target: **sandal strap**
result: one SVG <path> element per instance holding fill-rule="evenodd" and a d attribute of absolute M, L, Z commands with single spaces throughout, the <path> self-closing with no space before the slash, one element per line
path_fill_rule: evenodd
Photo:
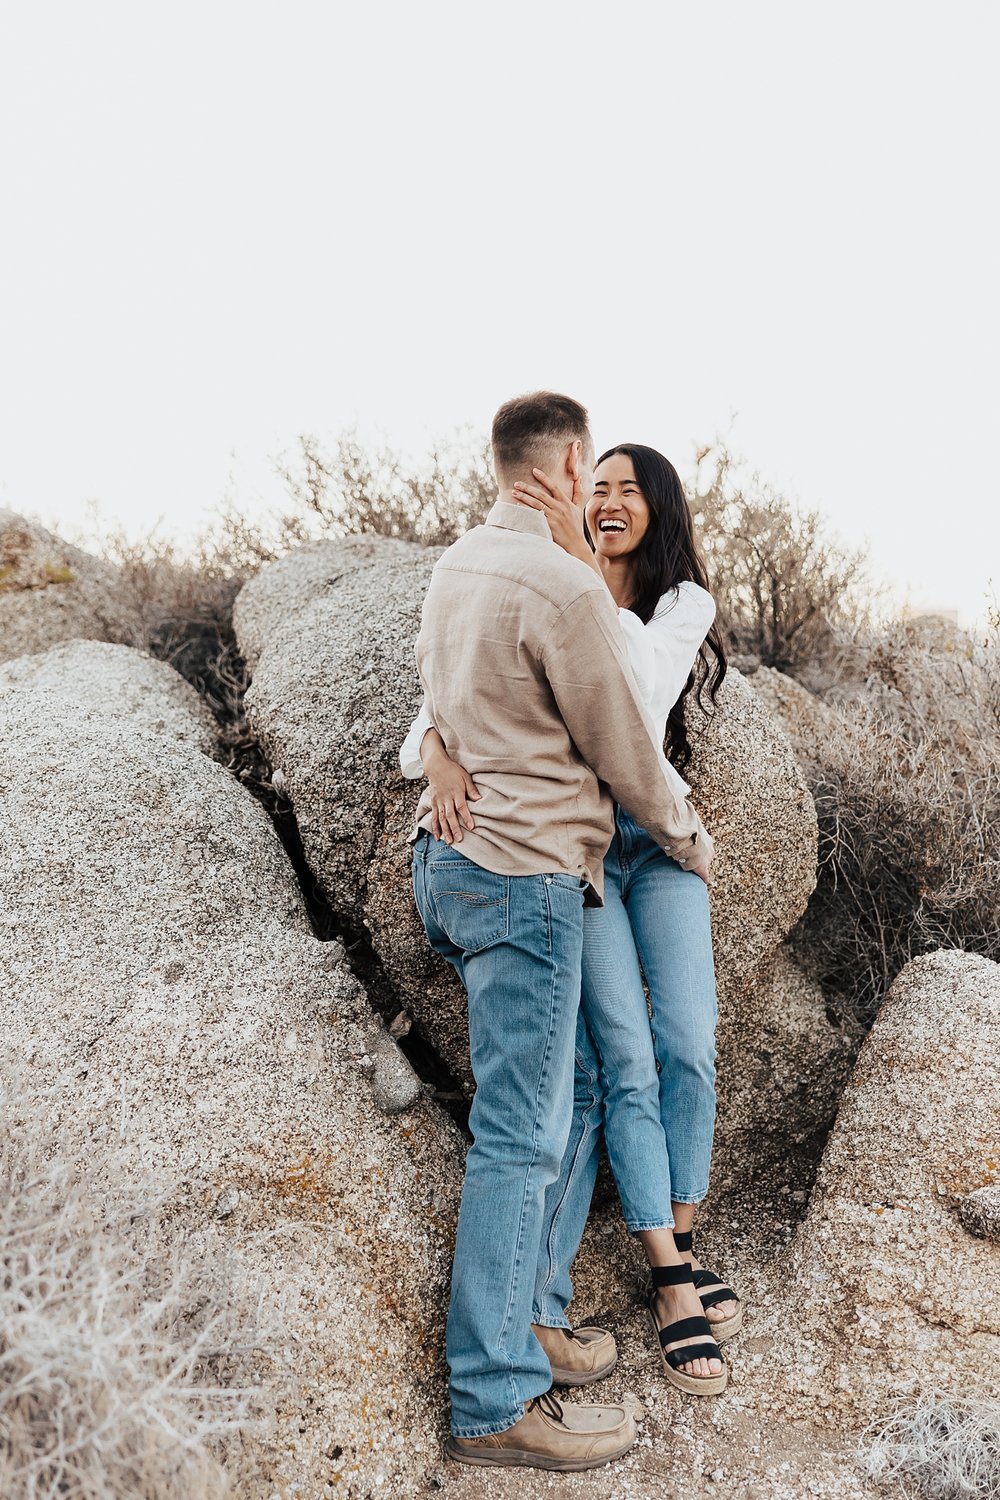
<path fill-rule="evenodd" d="M 674 1350 L 664 1350 L 664 1356 L 669 1365 L 675 1370 L 692 1361 L 700 1358 L 722 1360 L 722 1355 L 718 1345 L 715 1341 L 707 1342 L 684 1346 Z"/>
<path fill-rule="evenodd" d="M 704 1308 L 712 1307 L 726 1301 L 740 1301 L 734 1290 L 727 1286 L 723 1285 L 713 1291 L 700 1293 L 699 1298 Z"/>
<path fill-rule="evenodd" d="M 662 1346 L 684 1339 L 702 1336 L 715 1343 L 708 1320 L 702 1316 L 690 1316 L 676 1321 L 659 1330 L 659 1339 Z"/>
<path fill-rule="evenodd" d="M 654 1288 L 659 1288 L 684 1284 L 693 1282 L 692 1268 L 689 1263 L 683 1262 L 677 1265 L 655 1266 L 650 1268 L 651 1281 Z"/>
<path fill-rule="evenodd" d="M 694 1272 L 694 1282 L 697 1287 L 701 1287 L 711 1284 L 720 1283 L 722 1279 L 718 1274 L 706 1268 L 700 1268 Z"/>
<path fill-rule="evenodd" d="M 703 1268 L 694 1273 L 694 1286 L 699 1289 L 711 1286 L 711 1291 L 699 1293 L 702 1304 L 706 1308 L 727 1300 L 740 1301 L 737 1293 L 729 1286 L 722 1282 L 720 1277 L 715 1273 Z"/>
<path fill-rule="evenodd" d="M 680 1252 L 693 1252 L 693 1231 L 678 1231 L 674 1230 L 673 1235 L 676 1247 Z"/>

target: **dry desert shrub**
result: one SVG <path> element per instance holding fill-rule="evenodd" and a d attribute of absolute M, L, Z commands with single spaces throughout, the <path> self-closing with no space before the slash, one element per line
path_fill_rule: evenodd
<path fill-rule="evenodd" d="M 121 569 L 124 583 L 138 605 L 143 620 L 144 644 L 152 654 L 171 663 L 202 695 L 223 724 L 237 716 L 242 686 L 231 623 L 233 603 L 241 587 L 254 569 L 222 534 L 199 538 L 187 551 L 176 542 L 158 536 L 155 529 L 139 540 L 130 539 L 120 528 L 97 533 L 90 543 L 104 558 Z"/>
<path fill-rule="evenodd" d="M 301 436 L 295 460 L 279 465 L 295 509 L 279 519 L 279 529 L 318 526 L 324 535 L 379 535 L 431 545 L 448 545 L 485 517 L 497 496 L 488 441 L 467 432 L 460 432 L 453 437 L 435 444 L 424 463 L 413 464 L 387 445 L 374 450 L 352 433 L 343 434 L 329 453 L 314 436 Z"/>
<path fill-rule="evenodd" d="M 229 1494 L 254 1494 L 258 1472 L 246 1440 L 267 1424 L 269 1405 L 255 1373 L 255 1362 L 276 1338 L 278 1307 L 233 1256 L 208 1266 L 180 1249 L 163 1250 L 157 1196 L 150 1183 L 132 1178 L 130 1201 L 111 1203 L 85 1187 L 80 1163 L 46 1121 L 46 1101 L 8 1078 L 0 1102 L 0 1494 L 9 1500 L 219 1500 Z M 119 1186 L 130 1165 L 110 1164 Z"/>
<path fill-rule="evenodd" d="M 848 549 L 828 534 L 819 513 L 802 510 L 741 464 L 722 443 L 698 450 L 696 474 L 686 486 L 717 603 L 719 624 L 730 652 L 799 677 L 830 673 L 847 645 L 871 615 L 871 587 L 862 553 Z"/>
<path fill-rule="evenodd" d="M 858 1458 L 868 1478 L 877 1484 L 894 1485 L 906 1495 L 921 1500 L 996 1500 L 1000 1495 L 1000 1404 L 983 1399 L 931 1395 L 873 1424 L 863 1437 Z"/>
<path fill-rule="evenodd" d="M 835 693 L 835 715 L 824 717 L 824 733 L 814 744 L 805 767 L 817 807 L 820 829 L 820 861 L 817 888 L 795 938 L 804 960 L 820 979 L 853 997 L 860 1013 L 870 1019 L 899 971 L 910 958 L 937 948 L 959 948 L 1000 959 L 1000 630 L 995 625 L 986 641 L 974 642 L 959 632 L 897 625 L 872 644 L 867 656 L 868 675 L 860 687 Z"/>

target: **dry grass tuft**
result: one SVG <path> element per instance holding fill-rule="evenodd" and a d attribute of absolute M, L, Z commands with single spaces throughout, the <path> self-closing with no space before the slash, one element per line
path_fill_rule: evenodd
<path fill-rule="evenodd" d="M 872 1424 L 861 1441 L 860 1460 L 867 1477 L 875 1483 L 897 1485 L 905 1495 L 927 1500 L 997 1500 L 1000 1495 L 1000 1404 L 982 1399 L 929 1395 L 915 1405 L 903 1407 L 888 1419 Z"/>
<path fill-rule="evenodd" d="M 255 1362 L 274 1339 L 277 1311 L 234 1256 L 208 1266 L 181 1249 L 162 1250 L 156 1194 L 148 1183 L 135 1183 L 132 1201 L 116 1208 L 85 1187 L 79 1163 L 68 1159 L 59 1136 L 46 1123 L 47 1098 L 31 1097 L 22 1085 L 7 1079 L 0 1105 L 0 1494 L 10 1500 L 220 1500 L 229 1494 L 254 1494 L 259 1470 L 243 1440 L 267 1425 L 269 1404 L 254 1373 Z"/>

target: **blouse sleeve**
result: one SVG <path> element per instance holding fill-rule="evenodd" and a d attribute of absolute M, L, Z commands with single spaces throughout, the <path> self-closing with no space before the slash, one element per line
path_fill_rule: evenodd
<path fill-rule="evenodd" d="M 644 625 L 635 614 L 625 609 L 619 611 L 619 620 L 625 635 L 631 665 L 654 719 L 663 723 L 682 691 L 701 647 L 715 618 L 716 606 L 711 594 L 693 582 L 685 581 L 662 597 L 648 624 Z"/>
<path fill-rule="evenodd" d="M 400 766 L 403 776 L 408 779 L 419 779 L 425 774 L 420 754 L 420 749 L 424 736 L 428 730 L 435 727 L 431 718 L 425 698 L 418 713 L 407 734 L 399 753 Z"/>

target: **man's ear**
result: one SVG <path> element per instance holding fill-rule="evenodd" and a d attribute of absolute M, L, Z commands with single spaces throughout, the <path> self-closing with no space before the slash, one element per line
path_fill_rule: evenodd
<path fill-rule="evenodd" d="M 580 476 L 583 445 L 582 440 L 576 439 L 569 446 L 565 460 L 567 472 L 575 482 Z"/>

